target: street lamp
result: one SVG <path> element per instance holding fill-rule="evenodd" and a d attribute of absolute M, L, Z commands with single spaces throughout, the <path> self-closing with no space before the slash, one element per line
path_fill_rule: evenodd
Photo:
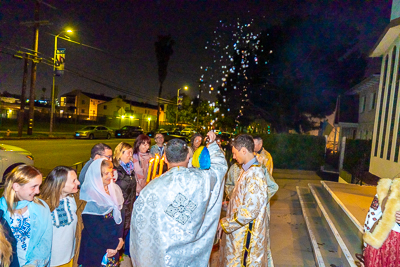
<path fill-rule="evenodd" d="M 51 97 L 51 105 L 50 124 L 50 133 L 48 134 L 52 135 L 53 129 L 53 124 L 55 105 L 54 101 L 55 102 L 54 98 L 55 92 L 55 85 L 56 67 L 56 60 L 57 42 L 57 38 L 63 33 L 72 33 L 72 30 L 63 30 L 65 31 L 61 31 L 58 35 L 55 36 L 54 48 L 53 65 L 53 79 Z"/>
<path fill-rule="evenodd" d="M 179 91 L 183 88 L 179 88 L 177 91 L 177 103 L 176 118 L 176 122 L 175 124 L 177 125 L 178 114 L 179 108 L 179 104 L 178 106 L 179 102 Z M 188 86 L 186 86 L 185 85 L 184 90 L 188 90 Z"/>
<path fill-rule="evenodd" d="M 148 117 L 148 131 L 150 131 L 150 129 L 151 117 Z"/>

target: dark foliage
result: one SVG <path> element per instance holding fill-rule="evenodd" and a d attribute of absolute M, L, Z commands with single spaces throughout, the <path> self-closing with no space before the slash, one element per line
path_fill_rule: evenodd
<path fill-rule="evenodd" d="M 234 72 L 228 74 L 227 81 L 224 86 L 219 87 L 218 103 L 224 116 L 219 117 L 220 125 L 232 127 L 241 125 L 246 126 L 256 119 L 263 119 L 272 125 L 274 132 L 287 132 L 292 129 L 298 132 L 306 132 L 316 127 L 310 118 L 322 118 L 331 114 L 334 110 L 337 96 L 343 93 L 362 80 L 366 66 L 365 55 L 361 54 L 356 47 L 358 41 L 356 37 L 358 34 L 357 30 L 347 25 L 312 16 L 304 18 L 292 18 L 279 25 L 272 26 L 264 31 L 255 42 L 260 41 L 258 50 L 249 45 L 240 48 L 240 52 L 236 54 L 230 68 L 234 67 Z M 243 75 L 243 63 L 242 59 L 244 54 L 250 59 L 247 65 L 246 74 Z"/>
<path fill-rule="evenodd" d="M 262 135 L 263 145 L 269 153 L 270 152 L 273 158 L 274 168 L 285 169 L 317 170 L 324 164 L 325 142 L 325 138 L 321 137 L 306 135 L 284 134 L 270 134 L 268 135 Z"/>
<path fill-rule="evenodd" d="M 343 165 L 343 169 L 349 172 L 353 176 L 352 182 L 357 183 L 361 181 L 365 172 L 368 172 L 369 168 L 370 159 L 372 142 L 371 140 L 355 140 L 348 139 L 346 142 L 345 153 Z"/>

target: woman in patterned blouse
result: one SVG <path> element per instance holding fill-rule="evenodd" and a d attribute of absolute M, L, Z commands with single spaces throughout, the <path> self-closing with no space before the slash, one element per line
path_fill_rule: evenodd
<path fill-rule="evenodd" d="M 58 166 L 52 170 L 46 178 L 41 188 L 41 193 L 40 198 L 46 201 L 49 206 L 52 215 L 53 235 L 53 242 L 51 254 L 51 261 L 50 266 L 60 266 L 71 267 L 74 255 L 75 241 L 75 236 L 77 224 L 77 213 L 76 215 L 77 206 L 74 197 L 71 195 L 78 192 L 79 181 L 75 170 L 69 167 L 63 166 Z"/>
<path fill-rule="evenodd" d="M 3 196 L 0 200 L 0 208 L 4 213 L 3 217 L 5 218 L 11 229 L 13 234 L 17 241 L 17 253 L 20 266 L 26 265 L 40 267 L 48 266 L 50 258 L 52 242 L 52 228 L 50 211 L 47 204 L 35 196 L 39 193 L 39 188 L 42 182 L 42 174 L 35 167 L 23 164 L 14 168 L 10 174 L 6 178 Z"/>

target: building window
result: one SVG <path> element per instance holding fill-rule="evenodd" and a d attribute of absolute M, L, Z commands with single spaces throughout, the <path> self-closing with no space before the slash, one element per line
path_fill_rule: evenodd
<path fill-rule="evenodd" d="M 386 134 L 388 130 L 387 128 L 388 122 L 388 121 L 392 119 L 389 117 L 389 110 L 391 99 L 391 94 L 393 85 L 392 81 L 393 79 L 396 58 L 396 46 L 393 47 L 392 54 L 391 65 L 390 69 L 388 73 L 389 79 L 389 83 L 387 87 L 388 88 L 386 98 L 386 102 L 385 113 L 383 123 L 383 130 L 381 148 L 380 154 L 380 158 L 384 159 L 384 150 L 387 143 L 386 142 Z M 391 140 L 389 140 L 389 146 L 391 146 Z M 388 155 L 390 152 L 390 147 L 388 150 Z"/>
<path fill-rule="evenodd" d="M 81 113 L 85 113 L 85 109 L 81 109 Z"/>
<path fill-rule="evenodd" d="M 81 103 L 83 106 L 85 104 L 85 100 L 82 100 Z"/>
<path fill-rule="evenodd" d="M 375 109 L 376 103 L 376 92 L 372 92 L 374 93 L 371 93 L 370 97 L 370 101 L 369 110 L 371 110 Z"/>
<path fill-rule="evenodd" d="M 375 147 L 374 156 L 377 157 L 378 155 L 378 148 L 380 136 L 380 132 L 382 119 L 382 115 L 384 95 L 386 84 L 386 78 L 388 66 L 388 55 L 386 55 L 383 62 L 383 68 L 384 72 L 382 75 L 382 86 L 380 89 L 380 93 L 379 104 L 380 104 L 379 108 L 378 119 L 376 135 L 375 142 Z"/>
<path fill-rule="evenodd" d="M 107 110 L 107 105 L 104 105 L 103 108 L 105 110 Z"/>
<path fill-rule="evenodd" d="M 362 96 L 360 100 L 360 102 L 359 113 L 363 113 L 365 111 L 365 107 L 366 97 L 364 96 Z"/>

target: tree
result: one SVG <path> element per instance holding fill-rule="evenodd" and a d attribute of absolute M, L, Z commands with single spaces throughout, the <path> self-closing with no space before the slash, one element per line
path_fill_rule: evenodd
<path fill-rule="evenodd" d="M 220 123 L 230 127 L 247 126 L 255 120 L 262 119 L 269 123 L 276 132 L 287 132 L 292 129 L 298 132 L 304 132 L 316 127 L 311 118 L 322 118 L 330 114 L 334 111 L 336 97 L 352 87 L 362 79 L 366 66 L 365 56 L 356 49 L 358 32 L 354 28 L 321 18 L 309 16 L 305 18 L 298 17 L 287 20 L 282 24 L 271 26 L 258 36 L 256 49 L 250 42 L 237 49 L 230 66 L 230 72 L 227 76 L 226 82 L 219 87 L 218 103 L 224 118 L 220 118 Z"/>
<path fill-rule="evenodd" d="M 160 35 L 157 42 L 155 42 L 155 50 L 157 59 L 158 67 L 159 86 L 158 101 L 157 119 L 156 124 L 156 128 L 159 128 L 160 105 L 160 99 L 161 97 L 163 84 L 166 78 L 167 74 L 167 70 L 168 64 L 170 57 L 173 53 L 173 51 L 172 47 L 175 43 L 173 39 L 172 41 L 171 35 Z"/>
<path fill-rule="evenodd" d="M 194 125 L 196 122 L 196 120 L 199 113 L 199 125 L 205 126 L 209 126 L 213 119 L 213 115 L 214 107 L 208 103 L 203 100 L 198 107 L 196 104 L 197 98 L 190 99 L 186 94 L 183 94 L 183 98 L 182 105 L 178 112 L 178 123 L 185 123 Z M 167 105 L 167 111 L 166 116 L 169 123 L 175 123 L 176 117 L 176 113 L 177 109 L 176 105 Z M 170 101 L 175 101 L 177 97 L 173 97 Z"/>
<path fill-rule="evenodd" d="M 183 99 L 182 102 L 182 106 L 179 108 L 178 113 L 178 123 L 193 123 L 194 117 L 194 111 L 192 103 L 191 105 L 191 100 L 186 94 L 182 94 Z M 171 105 L 167 105 L 167 114 L 166 112 L 167 121 L 171 123 L 175 123 L 176 118 L 177 106 L 175 105 L 169 104 Z M 171 102 L 176 102 L 176 96 L 171 98 Z"/>

